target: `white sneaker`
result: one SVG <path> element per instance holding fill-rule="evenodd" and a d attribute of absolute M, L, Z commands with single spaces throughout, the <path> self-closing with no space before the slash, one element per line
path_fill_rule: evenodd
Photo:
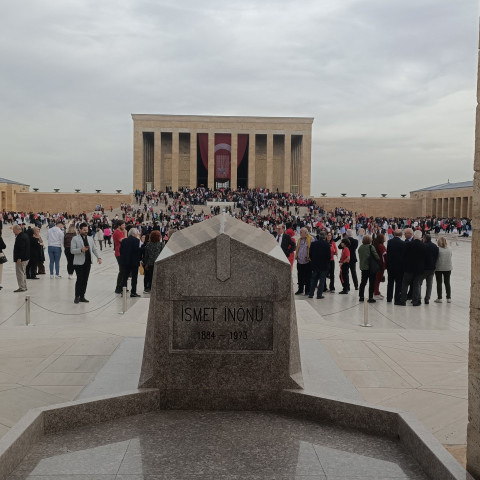
<path fill-rule="evenodd" d="M 54 275 L 50 275 L 50 278 L 53 279 L 54 277 Z"/>
<path fill-rule="evenodd" d="M 447 303 L 451 303 L 453 301 L 451 299 L 447 299 Z"/>
<path fill-rule="evenodd" d="M 385 299 L 384 298 L 384 296 L 380 294 L 381 295 L 374 295 L 374 299 L 379 300 Z"/>
<path fill-rule="evenodd" d="M 438 299 L 438 298 L 433 302 L 438 303 L 442 303 L 442 299 Z"/>
<path fill-rule="evenodd" d="M 69 274 L 68 277 L 68 279 L 73 279 L 73 275 Z"/>
<path fill-rule="evenodd" d="M 60 275 L 57 275 L 54 277 L 58 279 L 61 278 L 63 277 Z"/>

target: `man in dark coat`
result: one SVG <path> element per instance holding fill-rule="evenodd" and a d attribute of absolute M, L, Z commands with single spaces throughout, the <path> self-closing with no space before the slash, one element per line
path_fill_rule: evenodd
<path fill-rule="evenodd" d="M 18 285 L 18 289 L 14 290 L 15 293 L 27 291 L 26 274 L 26 270 L 30 257 L 30 243 L 27 234 L 23 232 L 22 228 L 18 225 L 13 225 L 13 232 L 16 238 L 15 241 L 13 255 L 14 262 L 16 263 L 16 273 Z"/>
<path fill-rule="evenodd" d="M 309 298 L 313 298 L 318 281 L 319 283 L 317 293 L 317 299 L 322 299 L 328 270 L 331 256 L 331 251 L 330 246 L 326 241 L 326 233 L 323 231 L 319 231 L 317 235 L 317 240 L 311 243 L 310 250 L 310 261 L 312 269 Z"/>
<path fill-rule="evenodd" d="M 294 240 L 288 234 L 284 233 L 284 228 L 283 224 L 278 224 L 276 228 L 277 232 L 275 236 L 276 241 L 280 244 L 280 246 L 285 254 L 287 258 L 294 252 L 296 248 L 296 244 Z"/>
<path fill-rule="evenodd" d="M 399 228 L 394 231 L 394 237 L 387 242 L 387 270 L 388 274 L 387 295 L 387 302 L 392 302 L 393 298 L 395 304 L 400 303 L 403 276 L 405 243 L 401 240 L 402 232 Z"/>
<path fill-rule="evenodd" d="M 405 306 L 406 305 L 408 285 L 412 284 L 412 306 L 421 306 L 421 286 L 423 278 L 425 254 L 424 251 L 424 245 L 421 239 L 423 234 L 420 230 L 416 230 L 413 236 L 413 240 L 405 244 L 404 267 L 404 272 L 402 284 L 401 301 L 397 304 Z"/>
<path fill-rule="evenodd" d="M 358 240 L 353 237 L 353 230 L 347 229 L 346 235 L 350 243 L 350 248 L 349 246 L 350 254 L 350 258 L 349 267 L 351 275 L 355 290 L 358 290 L 359 283 L 358 281 L 356 269 L 357 261 L 358 261 L 357 256 Z"/>
<path fill-rule="evenodd" d="M 140 242 L 136 228 L 130 228 L 127 238 L 122 241 L 120 245 L 120 250 L 119 263 L 122 267 L 123 273 L 123 287 L 127 287 L 128 278 L 131 276 L 131 290 L 130 297 L 141 297 L 136 292 L 138 273 L 140 262 L 140 257 L 141 253 L 140 246 Z"/>

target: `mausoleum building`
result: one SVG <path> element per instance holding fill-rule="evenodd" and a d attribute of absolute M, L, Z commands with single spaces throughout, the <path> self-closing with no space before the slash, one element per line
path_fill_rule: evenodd
<path fill-rule="evenodd" d="M 287 117 L 256 117 L 132 114 L 134 125 L 134 157 L 133 190 L 177 190 L 182 187 L 195 188 L 202 185 L 211 189 L 226 188 L 266 188 L 274 191 L 298 193 L 309 196 L 311 180 L 311 146 L 313 118 Z"/>

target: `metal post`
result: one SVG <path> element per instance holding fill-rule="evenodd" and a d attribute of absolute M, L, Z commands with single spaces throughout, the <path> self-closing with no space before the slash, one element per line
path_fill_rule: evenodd
<path fill-rule="evenodd" d="M 371 327 L 372 325 L 368 323 L 368 301 L 366 297 L 364 300 L 364 323 L 362 324 L 360 324 L 360 326 L 365 327 Z"/>
<path fill-rule="evenodd" d="M 122 314 L 125 314 L 127 310 L 127 288 L 125 287 L 123 287 L 122 292 Z"/>
<path fill-rule="evenodd" d="M 28 326 L 30 325 L 30 304 L 31 306 L 30 299 L 30 295 L 26 295 L 25 300 L 25 325 Z"/>

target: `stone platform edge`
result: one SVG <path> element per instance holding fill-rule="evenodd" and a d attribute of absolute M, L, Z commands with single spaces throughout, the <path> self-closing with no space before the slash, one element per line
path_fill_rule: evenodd
<path fill-rule="evenodd" d="M 329 422 L 341 426 L 400 440 L 401 444 L 421 466 L 427 476 L 433 479 L 452 480 L 475 480 L 423 426 L 412 414 L 393 409 L 381 408 L 376 405 L 329 396 L 320 396 L 296 390 L 285 390 L 280 392 L 276 407 L 259 405 L 248 408 L 244 405 L 226 404 L 225 410 L 266 410 L 288 415 L 307 417 L 311 420 Z M 93 425 L 126 417 L 160 410 L 173 409 L 165 400 L 165 396 L 157 389 L 142 389 L 114 395 L 108 395 L 74 401 L 30 410 L 25 416 L 0 439 L 0 480 L 4 480 L 13 472 L 36 442 L 44 435 L 79 427 Z"/>

